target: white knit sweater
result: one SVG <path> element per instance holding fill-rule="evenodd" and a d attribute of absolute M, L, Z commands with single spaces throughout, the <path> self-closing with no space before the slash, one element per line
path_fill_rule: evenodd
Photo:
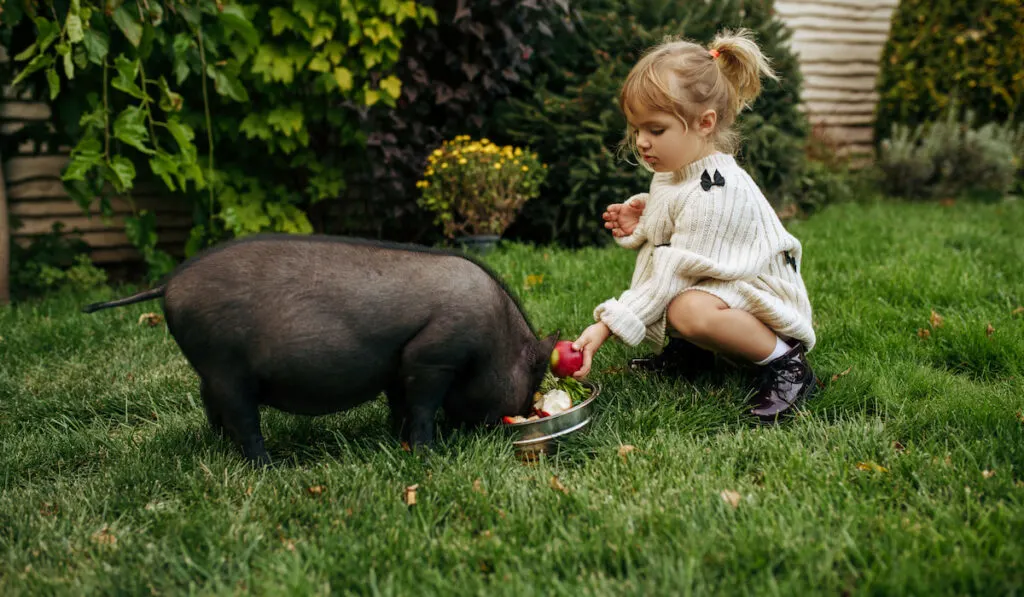
<path fill-rule="evenodd" d="M 594 309 L 595 320 L 604 322 L 624 343 L 634 347 L 645 339 L 660 346 L 664 339 L 668 305 L 679 293 L 699 289 L 719 297 L 731 308 L 744 310 L 753 314 L 784 339 L 803 342 L 809 352 L 816 342 L 809 300 L 799 269 L 802 264 L 802 245 L 785 228 L 757 185 L 729 154 L 716 153 L 685 166 L 680 180 L 672 173 L 655 173 L 648 193 L 637 195 L 646 199 L 646 207 L 632 235 L 615 239 L 620 246 L 639 250 L 630 288 L 617 299 L 608 299 Z M 725 185 L 702 189 L 701 176 L 705 171 L 712 182 L 717 169 Z"/>

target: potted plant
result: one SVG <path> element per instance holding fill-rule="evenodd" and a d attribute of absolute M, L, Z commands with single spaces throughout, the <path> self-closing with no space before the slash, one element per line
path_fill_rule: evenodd
<path fill-rule="evenodd" d="M 447 140 L 428 157 L 423 179 L 416 183 L 422 194 L 417 202 L 419 206 L 435 214 L 434 224 L 441 224 L 446 237 L 465 247 L 482 252 L 490 250 L 513 222 L 526 202 L 539 194 L 539 189 L 547 174 L 547 165 L 541 163 L 536 154 L 517 147 L 507 146 L 499 147 L 487 139 L 473 140 L 469 135 L 460 135 L 451 140 Z"/>

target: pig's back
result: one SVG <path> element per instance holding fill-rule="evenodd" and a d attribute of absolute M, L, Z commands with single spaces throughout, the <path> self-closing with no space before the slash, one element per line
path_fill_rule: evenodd
<path fill-rule="evenodd" d="M 402 245 L 332 237 L 267 235 L 224 244 L 183 265 L 167 284 L 165 299 L 169 327 L 205 330 L 202 338 L 195 338 L 209 349 L 244 351 L 252 361 L 274 360 L 284 351 L 313 343 L 346 354 L 360 350 L 370 343 L 383 346 L 402 345 L 432 318 L 449 317 L 454 325 L 494 327 L 509 309 L 507 298 L 496 279 L 476 264 L 457 255 L 425 248 L 404 249 Z"/>

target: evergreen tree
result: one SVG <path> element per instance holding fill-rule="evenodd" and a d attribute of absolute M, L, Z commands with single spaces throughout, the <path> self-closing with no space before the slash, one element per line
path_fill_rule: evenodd
<path fill-rule="evenodd" d="M 542 196 L 530 202 L 507 236 L 541 242 L 557 241 L 574 247 L 609 240 L 599 215 L 608 204 L 621 201 L 649 186 L 650 175 L 616 151 L 627 124 L 617 105 L 618 92 L 630 69 L 646 49 L 669 36 L 679 36 L 707 45 L 721 29 L 751 28 L 763 52 L 770 57 L 781 82 L 765 81 L 761 97 L 737 120 L 742 139 L 738 157 L 771 198 L 801 166 L 809 127 L 798 106 L 802 83 L 796 58 L 788 47 L 789 31 L 774 15 L 772 0 L 728 0 L 707 3 L 664 0 L 578 0 L 572 3 L 575 35 L 559 36 L 552 51 L 534 67 L 534 75 L 527 84 L 528 92 L 509 99 L 498 108 L 498 126 L 494 136 L 505 142 L 530 145 L 551 168 Z"/>

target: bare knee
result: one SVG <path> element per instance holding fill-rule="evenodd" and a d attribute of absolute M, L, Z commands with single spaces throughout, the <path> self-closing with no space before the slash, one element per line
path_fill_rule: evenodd
<path fill-rule="evenodd" d="M 670 303 L 667 314 L 668 322 L 679 334 L 688 340 L 699 342 L 712 336 L 715 317 L 719 311 L 729 307 L 721 299 L 707 293 L 694 291 L 684 293 L 677 297 Z"/>

